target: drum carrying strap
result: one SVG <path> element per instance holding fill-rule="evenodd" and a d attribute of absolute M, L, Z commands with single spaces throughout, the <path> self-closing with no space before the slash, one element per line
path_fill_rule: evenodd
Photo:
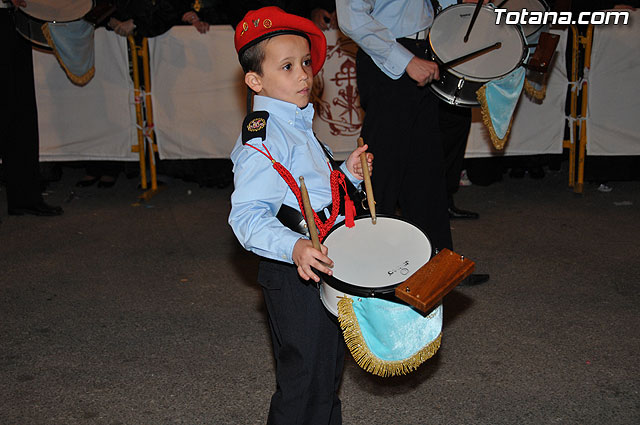
<path fill-rule="evenodd" d="M 338 303 L 338 318 L 346 343 L 356 362 L 365 370 L 378 376 L 387 377 L 407 374 L 415 370 L 425 361 L 432 357 L 440 347 L 442 326 L 442 304 L 435 307 L 428 315 L 424 316 L 408 305 L 373 297 L 361 297 L 356 298 L 344 297 Z"/>

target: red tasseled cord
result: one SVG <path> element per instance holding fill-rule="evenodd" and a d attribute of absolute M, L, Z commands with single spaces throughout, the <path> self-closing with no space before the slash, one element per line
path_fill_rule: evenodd
<path fill-rule="evenodd" d="M 345 175 L 341 172 L 337 170 L 332 170 L 330 176 L 332 199 L 332 210 L 329 218 L 323 223 L 314 210 L 314 221 L 317 227 L 320 241 L 322 241 L 331 228 L 332 228 L 339 213 L 340 202 L 339 195 L 339 186 L 342 186 L 345 192 L 345 225 L 348 227 L 354 227 L 355 206 L 347 194 L 345 179 Z M 247 144 L 246 146 L 250 146 L 271 160 L 274 168 L 282 177 L 295 195 L 299 204 L 300 210 L 304 217 L 304 209 L 302 204 L 301 191 L 290 172 L 281 164 L 274 160 L 267 148 L 262 144 L 263 148 L 265 149 L 266 153 L 252 145 Z"/>

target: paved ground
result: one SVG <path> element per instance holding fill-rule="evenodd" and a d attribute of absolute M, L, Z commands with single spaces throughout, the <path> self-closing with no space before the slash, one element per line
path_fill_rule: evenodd
<path fill-rule="evenodd" d="M 113 189 L 74 188 L 82 170 L 65 167 L 63 179 L 50 187 L 49 202 L 64 205 L 65 215 L 53 218 L 7 217 L 4 193 L 0 198 L 0 425 L 77 424 L 264 424 L 273 383 L 273 367 L 264 307 L 255 279 L 257 260 L 240 249 L 227 224 L 230 189 L 204 189 L 195 184 L 163 177 L 168 187 L 145 204 L 137 203 L 136 181 L 121 178 Z M 444 343 L 436 356 L 407 377 L 384 379 L 368 375 L 348 357 L 341 392 L 345 425 L 488 424 L 640 424 L 640 293 L 640 182 L 614 183 L 612 193 L 601 193 L 588 184 L 582 197 L 572 193 L 566 184 L 566 171 L 559 171 L 539 181 L 508 179 L 487 187 L 473 186 L 461 189 L 457 204 L 481 212 L 481 220 L 452 223 L 456 250 L 477 261 L 478 271 L 491 273 L 491 282 L 478 287 L 458 289 L 445 298 Z"/>

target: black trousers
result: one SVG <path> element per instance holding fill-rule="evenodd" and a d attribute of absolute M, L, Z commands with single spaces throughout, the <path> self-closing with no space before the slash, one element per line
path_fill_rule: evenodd
<path fill-rule="evenodd" d="M 327 312 L 322 303 L 315 283 L 303 281 L 298 275 L 295 266 L 270 260 L 262 260 L 259 267 L 258 281 L 262 287 L 268 314 L 276 368 L 276 390 L 272 397 L 268 419 L 268 425 L 342 425 L 341 406 L 338 391 L 341 379 L 345 352 L 345 344 L 336 320 Z"/>
<path fill-rule="evenodd" d="M 459 187 L 460 176 L 463 166 L 464 159 L 472 118 L 472 112 L 471 108 L 465 108 L 451 105 L 441 100 L 439 102 L 439 121 L 445 160 L 445 166 L 446 186 L 449 206 L 453 205 L 453 195 L 458 191 Z"/>
<path fill-rule="evenodd" d="M 438 119 L 439 101 L 427 87 L 418 87 L 416 82 L 405 74 L 397 80 L 392 79 L 382 72 L 369 56 L 360 49 L 356 58 L 358 90 L 365 115 L 361 134 L 374 156 L 373 188 L 378 212 L 394 215 L 398 206 L 403 216 L 413 222 L 425 231 L 434 247 L 452 249 L 452 244 L 447 205 L 444 168 L 444 158 Z M 426 42 L 409 41 L 402 39 L 402 44 L 419 57 L 424 57 Z"/>
<path fill-rule="evenodd" d="M 0 69 L 0 82 L 3 87 L 3 93 L 0 97 L 0 152 L 6 185 L 8 209 L 32 206 L 42 200 L 40 189 L 39 150 L 38 128 L 31 45 L 16 32 L 11 10 L 2 8 L 0 12 Z"/>

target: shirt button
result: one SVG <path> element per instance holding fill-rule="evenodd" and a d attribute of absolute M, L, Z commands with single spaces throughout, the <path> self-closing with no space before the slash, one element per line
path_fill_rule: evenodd
<path fill-rule="evenodd" d="M 292 125 L 293 125 L 293 121 L 289 121 L 289 124 Z"/>

